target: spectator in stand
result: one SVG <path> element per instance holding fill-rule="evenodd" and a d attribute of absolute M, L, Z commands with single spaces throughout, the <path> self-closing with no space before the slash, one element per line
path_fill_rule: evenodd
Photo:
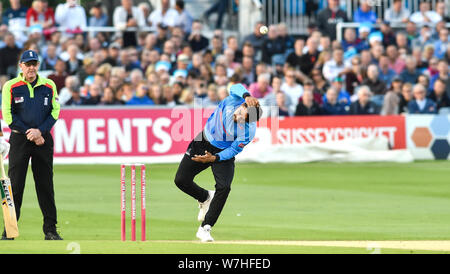
<path fill-rule="evenodd" d="M 387 89 L 386 85 L 379 77 L 379 70 L 377 66 L 373 64 L 368 66 L 367 73 L 367 77 L 362 83 L 362 85 L 365 85 L 369 87 L 370 91 L 374 94 L 371 98 L 371 99 L 377 106 L 381 107 L 383 103 L 385 93 L 386 93 Z"/>
<path fill-rule="evenodd" d="M 168 83 L 165 83 L 163 80 L 159 83 L 161 84 L 153 84 L 150 88 L 150 92 L 149 90 L 150 96 L 148 96 L 152 99 L 155 105 L 163 105 L 166 103 L 163 97 L 163 86 L 168 85 Z"/>
<path fill-rule="evenodd" d="M 419 71 L 420 73 L 424 73 L 426 70 L 428 66 L 428 63 L 426 59 L 425 61 L 425 52 L 429 51 L 429 49 L 428 49 L 430 46 L 433 47 L 432 45 L 427 45 L 423 51 L 421 48 L 413 48 L 412 50 L 412 54 L 411 54 L 415 59 L 417 62 L 416 67 Z M 434 53 L 434 48 L 433 51 Z M 431 55 L 433 54 L 432 52 Z"/>
<path fill-rule="evenodd" d="M 344 88 L 343 84 L 343 80 L 341 77 L 337 77 L 332 81 L 331 85 L 338 93 L 337 101 L 341 104 L 346 105 L 344 106 L 349 106 L 351 102 L 350 101 L 350 96 L 348 93 Z M 322 97 L 322 101 L 323 103 L 327 102 L 327 97 L 325 93 Z"/>
<path fill-rule="evenodd" d="M 450 80 L 449 63 L 445 60 L 439 60 L 437 66 L 438 73 L 431 77 L 430 82 L 430 89 L 434 88 L 434 83 L 437 79 L 441 79 L 442 80 L 446 83 L 446 92 L 449 97 L 450 97 Z"/>
<path fill-rule="evenodd" d="M 108 55 L 106 59 L 102 62 L 105 63 L 109 64 L 114 67 L 118 65 L 118 62 L 121 45 L 117 43 L 111 43 L 108 48 Z"/>
<path fill-rule="evenodd" d="M 360 6 L 353 14 L 353 18 L 354 22 L 361 23 L 370 23 L 374 24 L 377 23 L 377 16 L 375 12 L 373 11 L 371 6 L 369 2 L 369 0 L 360 0 Z"/>
<path fill-rule="evenodd" d="M 417 83 L 421 84 L 425 87 L 427 91 L 427 96 L 431 91 L 431 89 L 428 89 L 430 81 L 429 82 L 429 77 L 427 75 L 421 74 L 418 76 Z"/>
<path fill-rule="evenodd" d="M 165 106 L 170 107 L 175 107 L 177 104 L 175 100 L 174 99 L 172 88 L 170 85 L 164 85 L 162 89 L 162 101 Z"/>
<path fill-rule="evenodd" d="M 60 4 L 56 7 L 55 14 L 55 21 L 58 25 L 67 30 L 63 34 L 74 33 L 80 33 L 82 29 L 86 28 L 87 24 L 87 20 L 86 13 L 84 8 L 78 4 L 77 0 L 67 0 L 65 4 Z"/>
<path fill-rule="evenodd" d="M 21 0 L 10 0 L 10 7 L 5 10 L 2 16 L 2 23 L 8 27 L 8 31 L 14 34 L 15 38 L 20 44 L 24 43 L 27 39 L 26 34 L 25 36 L 24 30 L 26 26 L 26 17 L 28 9 L 27 7 L 22 7 L 20 1 Z"/>
<path fill-rule="evenodd" d="M 41 70 L 53 70 L 57 60 L 58 60 L 57 52 L 57 48 L 55 44 L 49 43 L 45 51 L 42 55 L 43 55 L 43 61 L 41 65 Z"/>
<path fill-rule="evenodd" d="M 257 54 L 262 50 L 262 46 L 265 39 L 264 35 L 260 33 L 260 27 L 265 26 L 264 22 L 257 22 L 254 28 L 252 33 L 243 38 L 242 45 L 243 51 L 244 53 L 244 45 L 247 41 L 248 42 L 252 45 L 255 52 L 253 53 Z"/>
<path fill-rule="evenodd" d="M 389 68 L 390 68 L 395 71 L 395 72 L 397 75 L 401 73 L 404 70 L 405 66 L 405 62 L 401 57 L 398 52 L 398 50 L 396 46 L 395 45 L 391 45 L 386 48 L 386 54 L 389 58 Z"/>
<path fill-rule="evenodd" d="M 99 40 L 95 37 L 88 37 L 88 48 L 85 48 L 85 52 L 84 56 L 87 57 L 94 58 L 95 54 L 102 50 L 101 44 Z"/>
<path fill-rule="evenodd" d="M 219 86 L 217 91 L 218 95 L 219 102 L 224 100 L 225 98 L 229 96 L 229 94 L 227 90 L 227 87 L 225 86 Z"/>
<path fill-rule="evenodd" d="M 435 41 L 434 46 L 434 56 L 440 59 L 443 59 L 448 47 L 450 47 L 450 45 L 449 32 L 447 28 L 444 28 L 439 31 L 439 40 Z"/>
<path fill-rule="evenodd" d="M 391 7 L 386 10 L 384 14 L 384 20 L 394 25 L 399 25 L 397 24 L 405 23 L 409 21 L 410 14 L 411 14 L 409 10 L 404 7 L 403 6 L 402 0 L 394 0 Z"/>
<path fill-rule="evenodd" d="M 378 114 L 377 108 L 378 109 L 377 105 L 371 101 L 371 98 L 372 94 L 369 87 L 365 86 L 360 86 L 356 92 L 357 94 L 358 100 L 354 102 L 350 105 L 350 110 L 349 114 L 357 115 Z"/>
<path fill-rule="evenodd" d="M 224 51 L 223 45 L 223 41 L 221 37 L 216 35 L 212 37 L 211 42 L 211 52 L 214 58 L 214 59 L 218 56 L 222 54 L 223 54 L 223 49 Z"/>
<path fill-rule="evenodd" d="M 410 53 L 410 44 L 411 44 L 406 33 L 401 31 L 396 34 L 396 45 L 399 51 L 399 54 L 402 55 L 401 50 L 405 51 L 405 54 Z"/>
<path fill-rule="evenodd" d="M 288 28 L 286 24 L 287 23 L 282 22 L 277 25 L 277 27 L 279 38 L 281 41 L 285 50 L 284 54 L 286 56 L 293 51 L 294 47 L 294 43 L 295 41 L 293 37 L 288 33 Z"/>
<path fill-rule="evenodd" d="M 77 76 L 81 83 L 85 83 L 86 81 L 90 81 L 92 82 L 94 78 L 95 72 L 97 69 L 97 63 L 95 63 L 94 59 L 89 57 L 83 59 L 83 66 L 77 70 Z"/>
<path fill-rule="evenodd" d="M 289 54 L 286 59 L 286 62 L 285 67 L 292 67 L 296 69 L 297 70 L 301 70 L 301 66 L 302 64 L 301 59 L 303 55 L 303 49 L 305 45 L 305 41 L 301 38 L 299 38 L 295 40 L 294 45 L 294 51 Z M 309 71 L 305 73 L 308 75 Z"/>
<path fill-rule="evenodd" d="M 211 107 L 216 106 L 220 103 L 217 91 L 217 86 L 214 84 L 209 84 L 211 85 L 207 85 L 207 96 L 205 100 L 203 101 L 204 105 L 202 106 L 207 107 Z"/>
<path fill-rule="evenodd" d="M 420 32 L 420 36 L 413 40 L 411 44 L 412 47 L 415 48 L 417 47 L 422 49 L 423 50 L 425 46 L 429 44 L 433 44 L 434 42 L 432 38 L 432 32 L 430 27 L 428 26 L 430 25 L 423 25 L 421 28 Z"/>
<path fill-rule="evenodd" d="M 402 85 L 401 92 L 401 93 L 399 105 L 399 113 L 401 114 L 408 113 L 408 104 L 414 99 L 413 95 L 412 90 L 413 87 L 411 83 L 405 83 Z"/>
<path fill-rule="evenodd" d="M 88 25 L 94 27 L 104 27 L 108 25 L 109 16 L 105 13 L 103 9 L 103 5 L 101 1 L 97 0 L 92 7 L 90 11 L 90 16 L 88 21 Z M 97 32 L 93 32 L 92 35 L 95 36 Z"/>
<path fill-rule="evenodd" d="M 188 38 L 188 41 L 191 47 L 193 52 L 198 52 L 208 48 L 209 44 L 209 40 L 204 36 L 202 34 L 203 26 L 202 22 L 198 20 L 194 20 L 192 26 L 192 31 Z"/>
<path fill-rule="evenodd" d="M 281 91 L 282 80 L 279 76 L 275 76 L 273 77 L 272 78 L 272 82 L 271 86 L 272 88 L 272 92 L 266 96 L 265 95 L 264 99 L 260 99 L 261 104 L 267 106 L 276 106 L 277 104 L 277 94 L 279 93 L 283 93 L 282 89 Z M 290 109 L 295 108 L 296 102 L 292 102 L 289 96 L 284 96 L 285 109 Z M 271 117 L 273 109 L 269 109 L 267 115 Z M 277 113 L 272 114 L 277 116 Z"/>
<path fill-rule="evenodd" d="M 412 84 L 415 84 L 417 81 L 418 77 L 420 74 L 419 70 L 416 67 L 417 63 L 416 59 L 412 56 L 407 56 L 405 61 L 406 65 L 406 69 L 400 74 L 401 79 L 402 77 L 403 82 L 408 82 Z"/>
<path fill-rule="evenodd" d="M 272 88 L 270 85 L 270 74 L 268 73 L 263 73 L 257 76 L 257 82 L 254 83 L 249 86 L 248 90 L 253 97 L 258 98 L 263 98 L 271 93 L 272 93 Z"/>
<path fill-rule="evenodd" d="M 143 15 L 143 16 L 146 20 L 146 27 L 149 26 L 150 26 L 150 24 L 147 19 L 150 15 L 151 11 L 153 10 L 153 6 L 151 6 L 151 2 L 150 1 L 148 2 L 140 2 L 137 6 L 141 11 Z"/>
<path fill-rule="evenodd" d="M 251 43 L 249 42 L 245 42 L 242 48 L 242 53 L 243 57 L 248 57 L 252 58 L 252 59 L 255 63 L 257 59 L 256 60 L 255 54 L 255 50 Z"/>
<path fill-rule="evenodd" d="M 125 82 L 122 84 L 120 84 L 118 89 L 117 90 L 117 98 L 118 98 L 126 104 L 129 101 L 133 98 L 134 94 L 134 92 L 130 83 L 129 82 Z M 114 84 L 110 84 L 110 85 L 113 89 L 115 85 Z M 117 77 L 115 76 L 111 78 L 114 79 Z"/>
<path fill-rule="evenodd" d="M 133 0 L 121 0 L 121 5 L 116 7 L 113 14 L 113 25 L 118 29 L 123 31 L 122 35 L 123 47 L 125 48 L 130 46 L 137 47 L 137 31 L 127 31 L 127 28 L 141 28 L 146 26 L 146 22 L 143 14 L 141 10 L 137 7 L 133 5 Z"/>
<path fill-rule="evenodd" d="M 307 76 L 314 67 L 318 59 L 319 55 L 318 46 L 319 46 L 316 40 L 311 37 L 306 41 L 307 48 L 307 52 L 302 55 L 299 60 L 299 67 L 302 74 Z M 297 75 L 297 78 L 301 78 L 301 75 Z"/>
<path fill-rule="evenodd" d="M 177 58 L 177 61 L 175 66 L 172 66 L 172 74 L 177 70 L 181 70 L 186 71 L 186 76 L 187 74 L 187 70 L 190 63 L 190 61 L 189 56 L 188 56 L 185 54 L 179 54 Z"/>
<path fill-rule="evenodd" d="M 407 38 L 409 42 L 410 43 L 419 36 L 418 32 L 417 31 L 417 27 L 415 23 L 411 21 L 407 21 L 406 25 L 405 32 L 407 36 Z"/>
<path fill-rule="evenodd" d="M 288 116 L 286 117 L 291 116 L 290 113 L 290 109 L 286 107 L 286 97 L 285 93 L 281 92 L 278 92 L 276 95 L 276 105 L 278 109 L 278 116 L 283 117 Z"/>
<path fill-rule="evenodd" d="M 415 84 L 413 88 L 413 95 L 414 99 L 409 102 L 408 105 L 408 113 L 411 114 L 433 114 L 437 113 L 437 107 L 436 103 L 432 100 L 426 98 L 426 89 L 420 84 Z"/>
<path fill-rule="evenodd" d="M 82 60 L 78 58 L 79 49 L 77 45 L 76 44 L 72 44 L 68 46 L 67 52 L 69 56 L 68 60 L 66 62 L 66 70 L 69 75 L 73 75 L 77 74 L 78 70 L 83 66 L 83 62 Z"/>
<path fill-rule="evenodd" d="M 163 81 L 161 81 L 161 84 L 153 84 L 150 88 L 149 93 L 148 91 L 149 97 L 152 101 L 153 101 L 155 105 L 162 105 L 165 103 L 163 99 L 162 85 L 164 85 Z"/>
<path fill-rule="evenodd" d="M 182 0 L 177 0 L 175 4 L 175 10 L 177 11 L 178 15 L 175 22 L 175 26 L 181 27 L 186 34 L 190 34 L 193 20 L 193 18 L 189 12 L 185 9 L 185 2 Z"/>
<path fill-rule="evenodd" d="M 66 70 L 66 64 L 63 60 L 59 59 L 58 58 L 54 66 L 54 72 L 48 76 L 48 80 L 49 79 L 53 80 L 56 86 L 58 91 L 61 91 L 62 89 L 65 85 L 65 81 L 68 76 L 68 74 Z M 59 99 L 61 100 L 61 95 Z"/>
<path fill-rule="evenodd" d="M 163 48 L 165 43 L 168 39 L 169 34 L 169 27 L 163 23 L 159 23 L 157 26 L 157 31 L 156 42 L 155 47 L 162 53 Z"/>
<path fill-rule="evenodd" d="M 349 107 L 342 103 L 339 103 L 338 98 L 338 91 L 333 87 L 329 87 L 326 93 L 326 97 L 327 101 L 323 103 L 323 107 L 322 108 L 323 114 L 328 115 L 344 115 L 348 113 L 348 109 Z"/>
<path fill-rule="evenodd" d="M 324 9 L 319 12 L 317 16 L 317 21 L 318 27 L 321 32 L 327 36 L 332 40 L 336 40 L 336 24 L 339 22 L 348 22 L 347 16 L 345 11 L 339 9 L 339 0 L 328 0 L 328 6 Z"/>
<path fill-rule="evenodd" d="M 239 48 L 238 40 L 236 36 L 232 35 L 231 35 L 226 38 L 227 43 L 227 48 L 229 48 L 233 50 L 234 52 L 234 56 L 235 56 L 233 61 L 235 62 L 242 63 L 243 53 Z"/>
<path fill-rule="evenodd" d="M 296 107 L 295 114 L 295 116 L 308 116 L 321 115 L 322 111 L 318 103 L 314 100 L 314 96 L 312 91 L 311 90 L 307 90 L 305 89 L 302 96 L 300 101 Z M 306 87 L 306 82 L 305 85 Z"/>
<path fill-rule="evenodd" d="M 256 76 L 255 67 L 254 65 L 253 58 L 246 56 L 243 57 L 242 65 L 243 73 L 243 77 L 242 81 L 246 86 L 250 86 L 250 84 L 256 81 Z"/>
<path fill-rule="evenodd" d="M 0 49 L 0 75 L 8 76 L 8 78 L 15 78 L 17 74 L 19 56 L 22 50 L 16 46 L 15 37 L 13 33 L 7 32 L 4 37 L 5 47 Z"/>
<path fill-rule="evenodd" d="M 136 56 L 135 56 L 137 53 L 133 47 L 129 47 L 120 51 L 119 56 L 120 56 L 119 61 L 119 65 L 123 67 L 124 68 L 126 72 L 130 72 L 134 69 L 140 69 L 140 65 L 139 61 L 136 61 Z"/>
<path fill-rule="evenodd" d="M 228 68 L 228 64 L 226 63 L 226 59 L 224 55 L 222 55 L 217 58 L 217 61 L 215 65 L 215 83 L 220 86 L 221 85 L 225 85 L 229 82 L 228 78 L 232 76 L 234 72 L 232 71 Z"/>
<path fill-rule="evenodd" d="M 427 64 L 428 66 L 424 69 L 422 73 L 430 78 L 430 84 L 431 82 L 431 78 L 440 72 L 438 71 L 437 66 L 439 61 L 438 58 L 434 57 L 432 58 L 431 58 L 429 63 Z"/>
<path fill-rule="evenodd" d="M 84 105 L 96 105 L 100 104 L 102 96 L 103 91 L 100 85 L 94 83 L 90 85 L 88 91 L 88 98 L 84 101 Z"/>
<path fill-rule="evenodd" d="M 327 81 L 331 82 L 332 80 L 338 76 L 341 76 L 350 70 L 346 69 L 343 58 L 343 50 L 340 48 L 335 48 L 332 54 L 334 56 L 331 60 L 326 62 L 323 67 L 323 75 Z"/>
<path fill-rule="evenodd" d="M 147 19 L 150 25 L 150 26 L 155 27 L 159 24 L 163 24 L 170 27 L 174 27 L 176 25 L 179 14 L 176 10 L 171 8 L 170 5 L 170 0 L 161 0 L 161 8 L 159 9 L 154 10 Z"/>
<path fill-rule="evenodd" d="M 323 95 L 318 92 L 316 86 L 315 88 L 314 83 L 311 79 L 307 78 L 303 83 L 303 92 L 307 91 L 311 91 L 313 95 L 315 103 L 316 102 L 320 107 L 323 103 Z M 299 101 L 303 100 L 301 99 L 301 97 Z"/>
<path fill-rule="evenodd" d="M 66 83 L 65 88 L 67 89 L 61 91 L 61 93 L 59 96 L 60 103 L 65 105 L 70 106 L 83 105 L 85 101 L 85 98 L 81 96 L 80 91 L 80 83 L 77 77 L 75 76 L 70 76 L 66 78 Z M 66 101 L 65 104 L 64 104 L 64 100 Z"/>
<path fill-rule="evenodd" d="M 385 83 L 387 87 L 390 87 L 393 79 L 397 74 L 396 75 L 395 71 L 390 68 L 389 67 L 389 58 L 386 54 L 382 54 L 379 59 L 378 68 L 379 66 L 379 77 L 381 81 Z"/>
<path fill-rule="evenodd" d="M 262 57 L 261 61 L 267 64 L 271 65 L 273 62 L 273 58 L 277 55 L 282 55 L 285 51 L 284 45 L 282 40 L 279 37 L 277 26 L 278 25 L 270 25 L 266 40 L 263 42 L 262 49 Z"/>
<path fill-rule="evenodd" d="M 348 51 L 350 49 L 355 49 L 358 53 L 361 49 L 362 42 L 361 39 L 357 38 L 355 29 L 351 28 L 346 28 L 344 32 L 344 40 L 341 42 L 344 52 Z"/>
<path fill-rule="evenodd" d="M 329 87 L 330 87 L 329 82 L 327 82 L 323 75 L 321 70 L 316 68 L 311 71 L 311 79 L 313 80 L 315 88 L 315 93 L 324 94 L 325 94 Z"/>
<path fill-rule="evenodd" d="M 434 87 L 432 93 L 427 98 L 435 102 L 437 106 L 437 111 L 442 108 L 446 108 L 450 107 L 450 98 L 446 93 L 446 84 L 443 80 L 439 79 L 437 79 L 434 83 Z"/>
<path fill-rule="evenodd" d="M 385 48 L 390 45 L 394 45 L 395 43 L 395 34 L 393 30 L 389 24 L 389 22 L 384 21 L 380 23 L 380 29 L 382 36 L 382 44 L 384 48 Z"/>
<path fill-rule="evenodd" d="M 234 62 L 235 56 L 234 51 L 230 48 L 228 48 L 224 50 L 224 57 L 225 55 L 227 62 L 229 70 L 230 68 L 233 72 L 239 67 L 241 67 L 241 64 L 236 62 Z"/>
<path fill-rule="evenodd" d="M 293 104 L 290 109 L 291 113 L 294 113 L 295 111 L 296 104 L 298 104 L 299 100 L 303 93 L 303 87 L 299 84 L 296 81 L 296 76 L 295 69 L 289 67 L 286 71 L 285 76 L 285 80 L 280 89 L 285 93 L 287 97 L 289 97 L 291 102 L 293 102 Z"/>
<path fill-rule="evenodd" d="M 384 115 L 396 115 L 400 113 L 400 107 L 399 109 L 401 99 L 402 97 L 402 87 L 403 83 L 400 77 L 399 76 L 395 76 L 392 81 L 392 84 L 389 91 L 388 91 L 384 97 L 383 105 L 381 110 L 381 114 Z"/>
<path fill-rule="evenodd" d="M 101 99 L 100 105 L 122 105 L 123 103 L 123 102 L 117 99 L 114 90 L 110 87 L 106 87 L 103 91 L 103 95 Z"/>
<path fill-rule="evenodd" d="M 361 84 L 364 79 L 363 71 L 361 67 L 361 62 L 360 57 L 356 55 L 351 58 L 351 70 L 348 71 L 345 75 L 345 84 L 347 91 L 350 95 L 354 95 L 354 89 Z"/>
<path fill-rule="evenodd" d="M 201 79 L 199 79 L 194 82 L 194 94 L 193 92 L 194 97 L 193 104 L 196 105 L 201 106 L 205 106 L 208 102 L 208 86 L 207 86 L 205 81 Z"/>
<path fill-rule="evenodd" d="M 441 0 L 441 1 L 436 2 L 435 7 L 436 12 L 441 16 L 443 22 L 450 22 L 450 18 L 448 14 L 448 6 L 447 7 L 447 14 L 446 11 L 446 5 L 448 5 L 449 4 L 446 4 L 445 0 Z"/>
<path fill-rule="evenodd" d="M 370 33 L 372 28 L 370 23 L 361 23 L 358 29 L 358 37 L 360 40 L 360 42 L 357 49 L 360 54 L 362 51 L 370 49 L 369 38 Z"/>
<path fill-rule="evenodd" d="M 381 37 L 377 34 L 370 38 L 372 46 L 371 44 L 370 52 L 372 57 L 372 63 L 376 65 L 378 65 L 379 59 L 382 54 L 383 54 L 384 50 L 384 48 L 381 42 Z"/>
<path fill-rule="evenodd" d="M 153 100 L 148 96 L 149 92 L 149 87 L 147 83 L 148 82 L 143 81 L 138 84 L 136 91 L 136 94 L 129 100 L 125 103 L 128 105 L 153 105 L 155 104 Z"/>
<path fill-rule="evenodd" d="M 414 12 L 410 17 L 410 21 L 414 22 L 416 25 L 421 26 L 425 24 L 435 25 L 437 23 L 442 20 L 442 18 L 436 11 L 430 10 L 430 3 L 427 1 L 421 1 L 419 7 L 419 11 Z"/>
<path fill-rule="evenodd" d="M 31 8 L 27 10 L 26 21 L 26 26 L 29 27 L 35 25 L 40 25 L 43 29 L 44 35 L 49 35 L 52 27 L 54 27 L 55 23 L 54 12 L 52 8 L 45 9 L 46 5 L 43 0 L 33 0 Z"/>

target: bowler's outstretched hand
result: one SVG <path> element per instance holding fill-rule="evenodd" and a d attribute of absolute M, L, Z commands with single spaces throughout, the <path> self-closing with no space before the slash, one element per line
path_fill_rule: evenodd
<path fill-rule="evenodd" d="M 211 154 L 211 153 L 205 150 L 205 155 L 193 155 L 195 156 L 191 158 L 192 160 L 197 162 L 206 163 L 214 162 L 216 160 L 216 156 Z"/>
<path fill-rule="evenodd" d="M 256 98 L 251 96 L 247 96 L 245 99 L 245 101 L 248 107 L 255 107 L 259 106 L 259 102 Z"/>

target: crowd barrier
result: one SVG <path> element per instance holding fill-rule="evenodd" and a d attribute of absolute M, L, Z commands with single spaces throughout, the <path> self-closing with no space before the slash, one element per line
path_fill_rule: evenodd
<path fill-rule="evenodd" d="M 53 128 L 55 163 L 74 164 L 140 162 L 147 163 L 167 163 L 180 161 L 189 143 L 202 129 L 213 109 L 194 109 L 185 107 L 171 108 L 112 108 L 62 108 L 60 118 Z M 327 150 L 327 155 L 333 155 L 345 147 L 354 146 L 350 151 L 349 158 L 366 153 L 357 149 L 364 148 L 369 156 L 373 153 L 369 150 L 399 152 L 407 152 L 415 159 L 449 159 L 450 145 L 450 130 L 449 115 L 418 115 L 376 116 L 330 116 L 278 118 L 272 117 L 260 120 L 256 136 L 252 143 L 248 145 L 237 159 L 241 160 L 258 161 L 264 155 L 264 162 L 281 160 L 279 153 L 300 151 L 290 161 L 302 162 L 307 161 L 304 149 Z M 4 135 L 7 140 L 11 132 L 3 120 L 2 123 Z M 323 153 L 321 157 L 310 160 L 327 160 Z M 390 160 L 384 156 L 378 160 Z M 362 160 L 371 161 L 370 157 Z"/>

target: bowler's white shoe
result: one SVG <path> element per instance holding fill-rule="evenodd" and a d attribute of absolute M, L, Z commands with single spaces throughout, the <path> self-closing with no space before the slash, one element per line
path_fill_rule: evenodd
<path fill-rule="evenodd" d="M 199 202 L 199 208 L 198 221 L 203 222 L 208 211 L 210 206 L 210 204 L 214 196 L 215 192 L 215 191 L 208 190 L 208 196 L 207 200 L 202 203 Z"/>
<path fill-rule="evenodd" d="M 202 243 L 203 242 L 213 242 L 214 240 L 211 235 L 210 233 L 211 231 L 211 226 L 209 225 L 202 226 L 200 226 L 196 234 L 196 237 L 200 239 Z"/>

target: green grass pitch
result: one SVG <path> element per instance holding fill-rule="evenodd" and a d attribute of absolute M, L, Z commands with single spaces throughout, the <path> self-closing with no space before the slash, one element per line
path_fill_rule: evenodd
<path fill-rule="evenodd" d="M 326 241 L 449 240 L 450 214 L 450 166 L 448 161 L 427 161 L 408 164 L 378 163 L 350 164 L 346 163 L 275 164 L 236 163 L 236 171 L 230 195 L 222 214 L 212 232 L 213 237 L 220 243 L 204 244 L 196 242 L 195 233 L 199 225 L 196 219 L 198 211 L 197 202 L 177 189 L 173 182 L 177 164 L 147 164 L 147 242 L 120 242 L 120 167 L 116 165 L 55 165 L 54 172 L 55 189 L 58 214 L 58 229 L 65 241 L 59 242 L 43 241 L 42 216 L 37 202 L 31 170 L 29 170 L 21 217 L 19 223 L 20 237 L 14 241 L 0 241 L 0 253 L 71 253 L 76 245 L 81 253 L 360 253 L 369 254 L 370 250 L 360 247 L 340 247 L 302 246 L 275 244 L 260 245 L 231 243 L 226 241 Z M 197 176 L 196 183 L 208 189 L 213 189 L 213 175 L 209 169 Z M 380 253 L 450 253 L 447 251 L 439 251 L 404 249 L 382 249 Z M 130 238 L 130 183 L 127 175 L 127 237 Z M 140 192 L 138 179 L 137 190 L 137 237 L 140 238 L 140 211 L 139 202 Z"/>

